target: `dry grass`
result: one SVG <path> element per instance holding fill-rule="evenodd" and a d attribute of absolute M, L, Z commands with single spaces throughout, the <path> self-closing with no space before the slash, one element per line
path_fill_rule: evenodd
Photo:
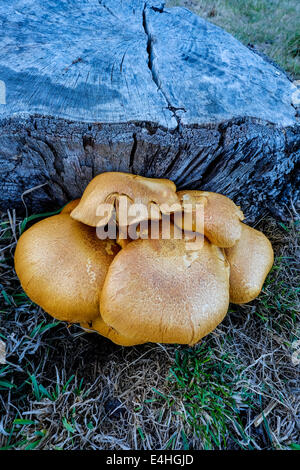
<path fill-rule="evenodd" d="M 13 253 L 21 222 L 11 213 L 2 216 L 0 240 L 1 269 L 0 276 L 0 339 L 6 344 L 6 364 L 0 364 L 0 446 L 4 449 L 203 449 L 286 449 L 299 447 L 299 420 L 300 389 L 296 342 L 299 337 L 297 318 L 299 310 L 299 272 L 296 255 L 298 250 L 297 221 L 292 213 L 290 223 L 283 225 L 271 218 L 265 218 L 258 226 L 271 238 L 276 254 L 276 262 L 258 299 L 243 307 L 232 306 L 224 322 L 195 348 L 181 346 L 150 344 L 126 349 L 115 345 L 96 334 L 84 333 L 76 324 L 70 327 L 54 320 L 30 301 L 22 291 L 13 269 Z M 257 418 L 264 411 L 259 424 L 255 426 Z M 272 408 L 268 415 L 268 406 Z"/>

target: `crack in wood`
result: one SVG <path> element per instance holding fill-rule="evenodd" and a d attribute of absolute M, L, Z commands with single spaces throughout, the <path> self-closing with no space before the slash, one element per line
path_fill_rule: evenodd
<path fill-rule="evenodd" d="M 177 122 L 177 130 L 180 130 L 181 125 L 181 121 L 179 116 L 175 113 L 179 110 L 186 110 L 183 108 L 177 108 L 172 105 L 163 89 L 162 89 L 160 80 L 158 76 L 158 73 L 154 66 L 154 57 L 153 42 L 148 23 L 146 9 L 147 11 L 148 4 L 145 2 L 142 15 L 143 18 L 142 23 L 144 31 L 147 37 L 147 45 L 148 63 L 148 67 L 151 73 L 153 82 L 154 82 L 158 89 L 163 95 L 167 103 L 167 109 L 171 111 L 173 116 Z M 159 8 L 151 6 L 151 10 L 161 13 L 163 12 L 163 7 L 159 9 Z"/>
<path fill-rule="evenodd" d="M 134 160 L 137 148 L 137 138 L 136 133 L 133 133 L 133 143 L 130 155 L 129 166 L 130 172 L 134 172 L 133 169 Z"/>

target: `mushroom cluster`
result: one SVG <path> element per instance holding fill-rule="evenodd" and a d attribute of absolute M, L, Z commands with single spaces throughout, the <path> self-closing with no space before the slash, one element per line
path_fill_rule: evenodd
<path fill-rule="evenodd" d="M 266 277 L 273 263 L 273 250 L 270 242 L 262 233 L 244 224 L 242 211 L 229 198 L 217 193 L 202 191 L 176 191 L 176 185 L 169 180 L 148 178 L 125 173 L 110 172 L 97 175 L 88 185 L 81 198 L 67 204 L 61 213 L 38 222 L 21 235 L 15 251 L 15 269 L 24 290 L 31 299 L 56 319 L 79 324 L 88 331 L 95 331 L 120 345 L 127 346 L 149 342 L 194 344 L 217 327 L 228 311 L 229 302 L 240 304 L 253 300 L 260 292 Z"/>

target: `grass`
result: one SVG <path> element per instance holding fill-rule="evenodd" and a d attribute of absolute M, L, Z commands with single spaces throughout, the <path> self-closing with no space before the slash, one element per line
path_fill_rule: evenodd
<path fill-rule="evenodd" d="M 297 0 L 169 0 L 166 5 L 173 6 L 175 5 L 187 7 L 196 13 L 228 31 L 245 44 L 254 44 L 257 49 L 267 55 L 290 74 L 295 80 L 300 78 L 300 2 Z"/>
<path fill-rule="evenodd" d="M 261 294 L 256 300 L 243 306 L 231 306 L 227 316 L 219 327 L 194 348 L 172 345 L 148 344 L 131 348 L 121 348 L 96 334 L 86 333 L 77 326 L 56 321 L 31 302 L 21 288 L 13 269 L 13 253 L 16 240 L 25 226 L 36 221 L 39 217 L 19 221 L 13 213 L 3 214 L 0 228 L 0 338 L 6 346 L 6 364 L 0 364 L 0 449 L 7 449 L 270 449 L 295 449 L 300 445 L 297 417 L 299 410 L 299 324 L 299 271 L 296 258 L 298 247 L 298 219 L 291 213 L 291 220 L 283 224 L 269 217 L 261 221 L 259 226 L 271 239 L 276 255 L 275 263 Z"/>
<path fill-rule="evenodd" d="M 170 371 L 170 380 L 173 385 L 171 399 L 181 400 L 183 408 L 179 413 L 184 424 L 185 445 L 189 449 L 189 441 L 192 435 L 194 442 L 201 441 L 204 449 L 225 449 L 235 443 L 241 448 L 253 448 L 250 438 L 246 435 L 240 414 L 242 410 L 251 407 L 253 399 L 253 393 L 248 392 L 247 387 L 239 386 L 241 378 L 242 367 L 235 357 L 226 352 L 222 351 L 204 343 L 196 349 L 186 349 L 175 354 L 175 362 Z"/>

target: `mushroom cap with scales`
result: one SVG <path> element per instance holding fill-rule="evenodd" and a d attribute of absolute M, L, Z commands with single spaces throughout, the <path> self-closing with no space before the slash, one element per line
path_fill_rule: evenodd
<path fill-rule="evenodd" d="M 100 310 L 103 321 L 123 336 L 130 339 L 136 344 L 148 342 L 194 344 L 211 331 L 222 321 L 227 312 L 229 301 L 229 271 L 228 264 L 221 249 L 213 245 L 203 237 L 203 243 L 195 251 L 186 249 L 186 239 L 144 239 L 134 240 L 119 252 L 109 268 L 100 297 Z"/>

